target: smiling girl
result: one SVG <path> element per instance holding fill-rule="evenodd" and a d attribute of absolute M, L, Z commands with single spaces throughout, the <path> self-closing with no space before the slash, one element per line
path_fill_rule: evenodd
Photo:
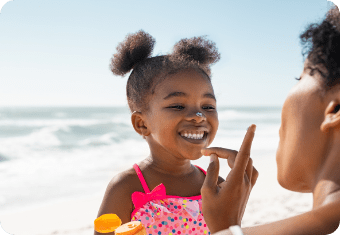
<path fill-rule="evenodd" d="M 216 107 L 216 100 L 210 78 L 210 65 L 218 61 L 220 57 L 214 44 L 202 37 L 181 40 L 175 45 L 172 54 L 150 57 L 155 41 L 149 34 L 140 31 L 127 37 L 117 48 L 117 53 L 112 57 L 111 69 L 114 74 L 123 76 L 132 69 L 127 84 L 127 98 L 131 114 L 132 125 L 136 132 L 142 136 L 148 144 L 150 149 L 150 154 L 147 158 L 113 178 L 108 186 L 99 211 L 98 216 L 109 213 L 117 214 L 121 219 L 123 223 L 133 220 L 140 220 L 146 228 L 147 234 L 210 234 L 202 213 L 200 190 L 204 181 L 206 172 L 199 167 L 191 164 L 191 160 L 197 160 L 202 156 L 201 149 L 209 146 L 214 139 L 219 125 Z M 224 181 L 220 176 L 218 182 Z M 248 183 L 250 189 L 254 184 Z"/>

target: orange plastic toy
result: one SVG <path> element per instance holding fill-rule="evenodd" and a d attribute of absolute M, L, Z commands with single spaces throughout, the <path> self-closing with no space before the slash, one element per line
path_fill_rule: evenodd
<path fill-rule="evenodd" d="M 120 218 L 115 214 L 104 214 L 94 220 L 94 227 L 97 232 L 102 233 L 109 233 L 114 231 L 120 226 L 122 222 Z"/>
<path fill-rule="evenodd" d="M 145 228 L 141 222 L 139 221 L 132 221 L 127 223 L 126 223 L 122 225 L 115 230 L 115 235 L 147 235 Z"/>

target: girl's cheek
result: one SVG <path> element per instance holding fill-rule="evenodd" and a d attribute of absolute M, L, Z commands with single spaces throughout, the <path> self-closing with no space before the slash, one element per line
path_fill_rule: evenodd
<path fill-rule="evenodd" d="M 217 114 L 215 119 L 216 127 L 216 132 L 219 126 L 219 120 Z"/>

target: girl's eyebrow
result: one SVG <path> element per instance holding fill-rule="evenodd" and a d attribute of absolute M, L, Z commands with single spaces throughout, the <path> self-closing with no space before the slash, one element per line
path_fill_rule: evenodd
<path fill-rule="evenodd" d="M 186 93 L 182 92 L 173 92 L 167 95 L 167 96 L 162 99 L 165 100 L 169 99 L 173 97 L 187 97 L 188 95 Z M 210 93 L 206 93 L 203 95 L 201 96 L 205 98 L 210 98 L 216 101 L 216 99 L 214 95 Z"/>

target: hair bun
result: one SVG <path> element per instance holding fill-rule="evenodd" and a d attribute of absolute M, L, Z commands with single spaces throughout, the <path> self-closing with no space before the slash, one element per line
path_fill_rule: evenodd
<path fill-rule="evenodd" d="M 215 45 L 212 41 L 208 40 L 204 37 L 192 37 L 194 38 L 180 40 L 174 47 L 173 54 L 175 56 L 183 57 L 191 61 L 196 61 L 203 65 L 207 65 L 215 63 L 220 59 L 220 54 L 219 54 Z"/>
<path fill-rule="evenodd" d="M 326 18 L 327 21 L 339 32 L 340 32 L 340 12 L 338 6 L 334 5 L 328 12 Z"/>
<path fill-rule="evenodd" d="M 147 33 L 141 30 L 136 33 L 127 35 L 124 41 L 119 44 L 116 49 L 118 51 L 113 56 L 111 60 L 110 68 L 113 74 L 123 76 L 128 72 L 138 63 L 144 60 L 150 56 L 154 47 L 155 41 L 153 37 Z"/>

